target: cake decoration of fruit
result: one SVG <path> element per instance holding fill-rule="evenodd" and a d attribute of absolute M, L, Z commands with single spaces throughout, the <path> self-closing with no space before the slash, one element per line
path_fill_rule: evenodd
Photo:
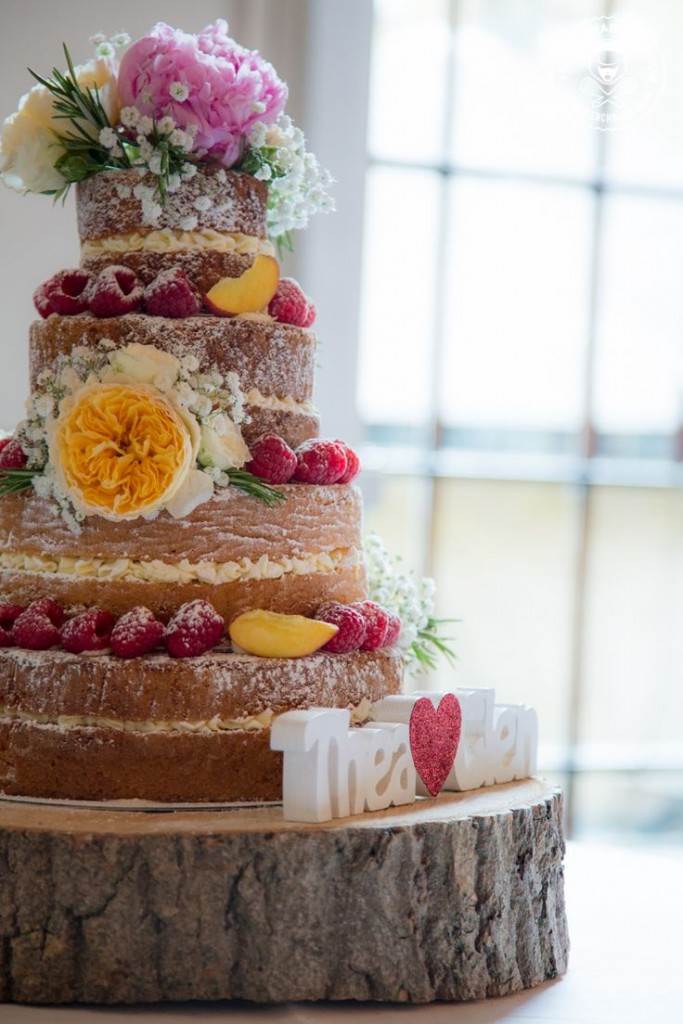
<path fill-rule="evenodd" d="M 0 791 L 30 797 L 100 800 L 135 798 L 162 801 L 265 801 L 282 796 L 282 755 L 269 746 L 270 724 L 286 711 L 317 706 L 350 709 L 353 723 L 366 722 L 373 702 L 400 691 L 405 670 L 451 652 L 433 613 L 433 589 L 392 562 L 377 540 L 363 541 L 358 455 L 344 440 L 321 438 L 313 397 L 315 304 L 296 280 L 281 275 L 278 254 L 315 213 L 332 209 L 329 174 L 306 149 L 305 137 L 284 111 L 288 89 L 265 59 L 236 45 L 220 20 L 195 37 L 160 23 L 140 40 L 98 41 L 95 59 L 77 67 L 64 47 L 65 68 L 40 77 L 1 130 L 0 174 L 11 188 L 63 198 L 74 189 L 81 250 L 81 266 L 59 269 L 33 293 L 39 319 L 30 327 L 30 392 L 25 419 L 0 444 Z"/>

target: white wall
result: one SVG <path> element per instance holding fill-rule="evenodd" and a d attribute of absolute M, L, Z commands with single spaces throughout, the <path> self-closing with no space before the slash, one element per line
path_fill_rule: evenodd
<path fill-rule="evenodd" d="M 339 212 L 333 217 L 319 217 L 308 233 L 298 235 L 296 255 L 286 260 L 285 271 L 299 277 L 318 305 L 321 354 L 317 393 L 326 432 L 354 439 L 357 434 L 354 394 L 363 197 L 367 60 L 372 0 L 200 0 L 27 0 L 2 0 L 0 7 L 0 119 L 14 111 L 18 99 L 32 84 L 26 65 L 43 74 L 60 62 L 61 40 L 65 40 L 77 62 L 91 57 L 90 35 L 127 30 L 135 39 L 159 19 L 193 32 L 218 17 L 227 17 L 233 35 L 245 45 L 257 47 L 273 62 L 290 86 L 289 110 L 309 136 L 310 144 L 339 180 L 336 193 Z M 63 208 L 40 196 L 20 196 L 0 186 L 0 223 L 3 257 L 0 263 L 0 428 L 10 429 L 21 416 L 27 384 L 27 332 L 34 313 L 31 297 L 36 286 L 57 270 L 79 262 L 72 197 Z"/>

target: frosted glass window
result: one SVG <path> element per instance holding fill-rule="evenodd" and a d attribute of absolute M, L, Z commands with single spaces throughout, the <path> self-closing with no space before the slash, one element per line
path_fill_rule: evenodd
<path fill-rule="evenodd" d="M 440 179 L 436 173 L 378 168 L 369 174 L 366 217 L 361 342 L 358 390 L 361 413 L 368 422 L 419 423 L 428 417 L 431 398 L 431 364 L 434 329 L 434 293 L 436 274 Z"/>
<path fill-rule="evenodd" d="M 448 24 L 449 0 L 380 0 L 375 6 L 375 26 L 372 55 L 369 142 L 370 151 L 377 157 L 426 162 L 437 162 L 443 159 L 446 92 L 446 73 L 449 45 Z"/>
<path fill-rule="evenodd" d="M 602 13 L 602 4 L 591 0 L 541 4 L 534 0 L 508 0 L 504 3 L 468 0 L 458 5 L 455 39 L 455 79 L 451 159 L 460 166 L 584 177 L 592 175 L 595 166 L 596 140 L 586 103 L 579 85 L 590 55 L 582 41 L 581 23 Z"/>
<path fill-rule="evenodd" d="M 446 287 L 446 320 L 441 381 L 441 415 L 446 424 L 576 431 L 581 421 L 589 286 L 586 252 L 591 248 L 592 196 L 579 189 L 460 178 L 454 180 L 450 219 Z"/>
<path fill-rule="evenodd" d="M 683 265 L 683 203 L 628 196 L 613 196 L 605 199 L 604 224 L 601 250 L 602 272 L 596 353 L 595 398 L 595 417 L 597 428 L 607 432 L 663 432 L 673 435 L 683 411 L 683 292 L 681 286 L 681 269 Z"/>

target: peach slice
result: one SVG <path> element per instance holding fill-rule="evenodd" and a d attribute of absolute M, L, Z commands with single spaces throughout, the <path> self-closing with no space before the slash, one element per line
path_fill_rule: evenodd
<path fill-rule="evenodd" d="M 260 311 L 267 307 L 275 293 L 279 282 L 279 265 L 275 257 L 259 254 L 251 266 L 238 277 L 225 277 L 218 281 L 205 296 L 206 305 L 212 312 L 223 316 Z"/>
<path fill-rule="evenodd" d="M 234 644 L 247 653 L 261 657 L 282 658 L 296 658 L 312 654 L 326 644 L 338 631 L 338 627 L 332 624 L 298 615 L 289 615 L 259 609 L 246 612 L 234 619 L 229 628 L 230 637 Z"/>

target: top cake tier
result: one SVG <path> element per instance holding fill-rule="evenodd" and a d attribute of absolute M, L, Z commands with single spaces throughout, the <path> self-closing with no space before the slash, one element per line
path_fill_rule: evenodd
<path fill-rule="evenodd" d="M 226 170 L 217 166 L 206 165 L 197 167 L 193 175 L 182 180 L 177 190 L 168 194 L 165 204 L 161 206 L 155 199 L 156 179 L 150 174 L 141 175 L 135 170 L 107 172 L 95 175 L 77 185 L 77 212 L 79 236 L 86 249 L 104 247 L 107 239 L 134 234 L 147 235 L 156 231 L 185 233 L 194 231 L 247 236 L 262 239 L 266 239 L 266 218 L 267 190 L 265 184 L 246 174 Z"/>
<path fill-rule="evenodd" d="M 193 176 L 180 181 L 178 189 L 169 193 L 163 206 L 157 200 L 154 177 L 133 170 L 100 173 L 82 182 L 77 187 L 77 214 L 82 266 L 94 273 L 111 264 L 125 265 L 132 269 L 144 285 L 149 284 L 159 273 L 172 267 L 182 268 L 199 292 L 205 295 L 221 278 L 241 276 L 259 254 L 274 255 L 274 247 L 267 238 L 266 225 L 267 190 L 264 184 L 249 175 L 209 165 L 197 167 Z"/>

